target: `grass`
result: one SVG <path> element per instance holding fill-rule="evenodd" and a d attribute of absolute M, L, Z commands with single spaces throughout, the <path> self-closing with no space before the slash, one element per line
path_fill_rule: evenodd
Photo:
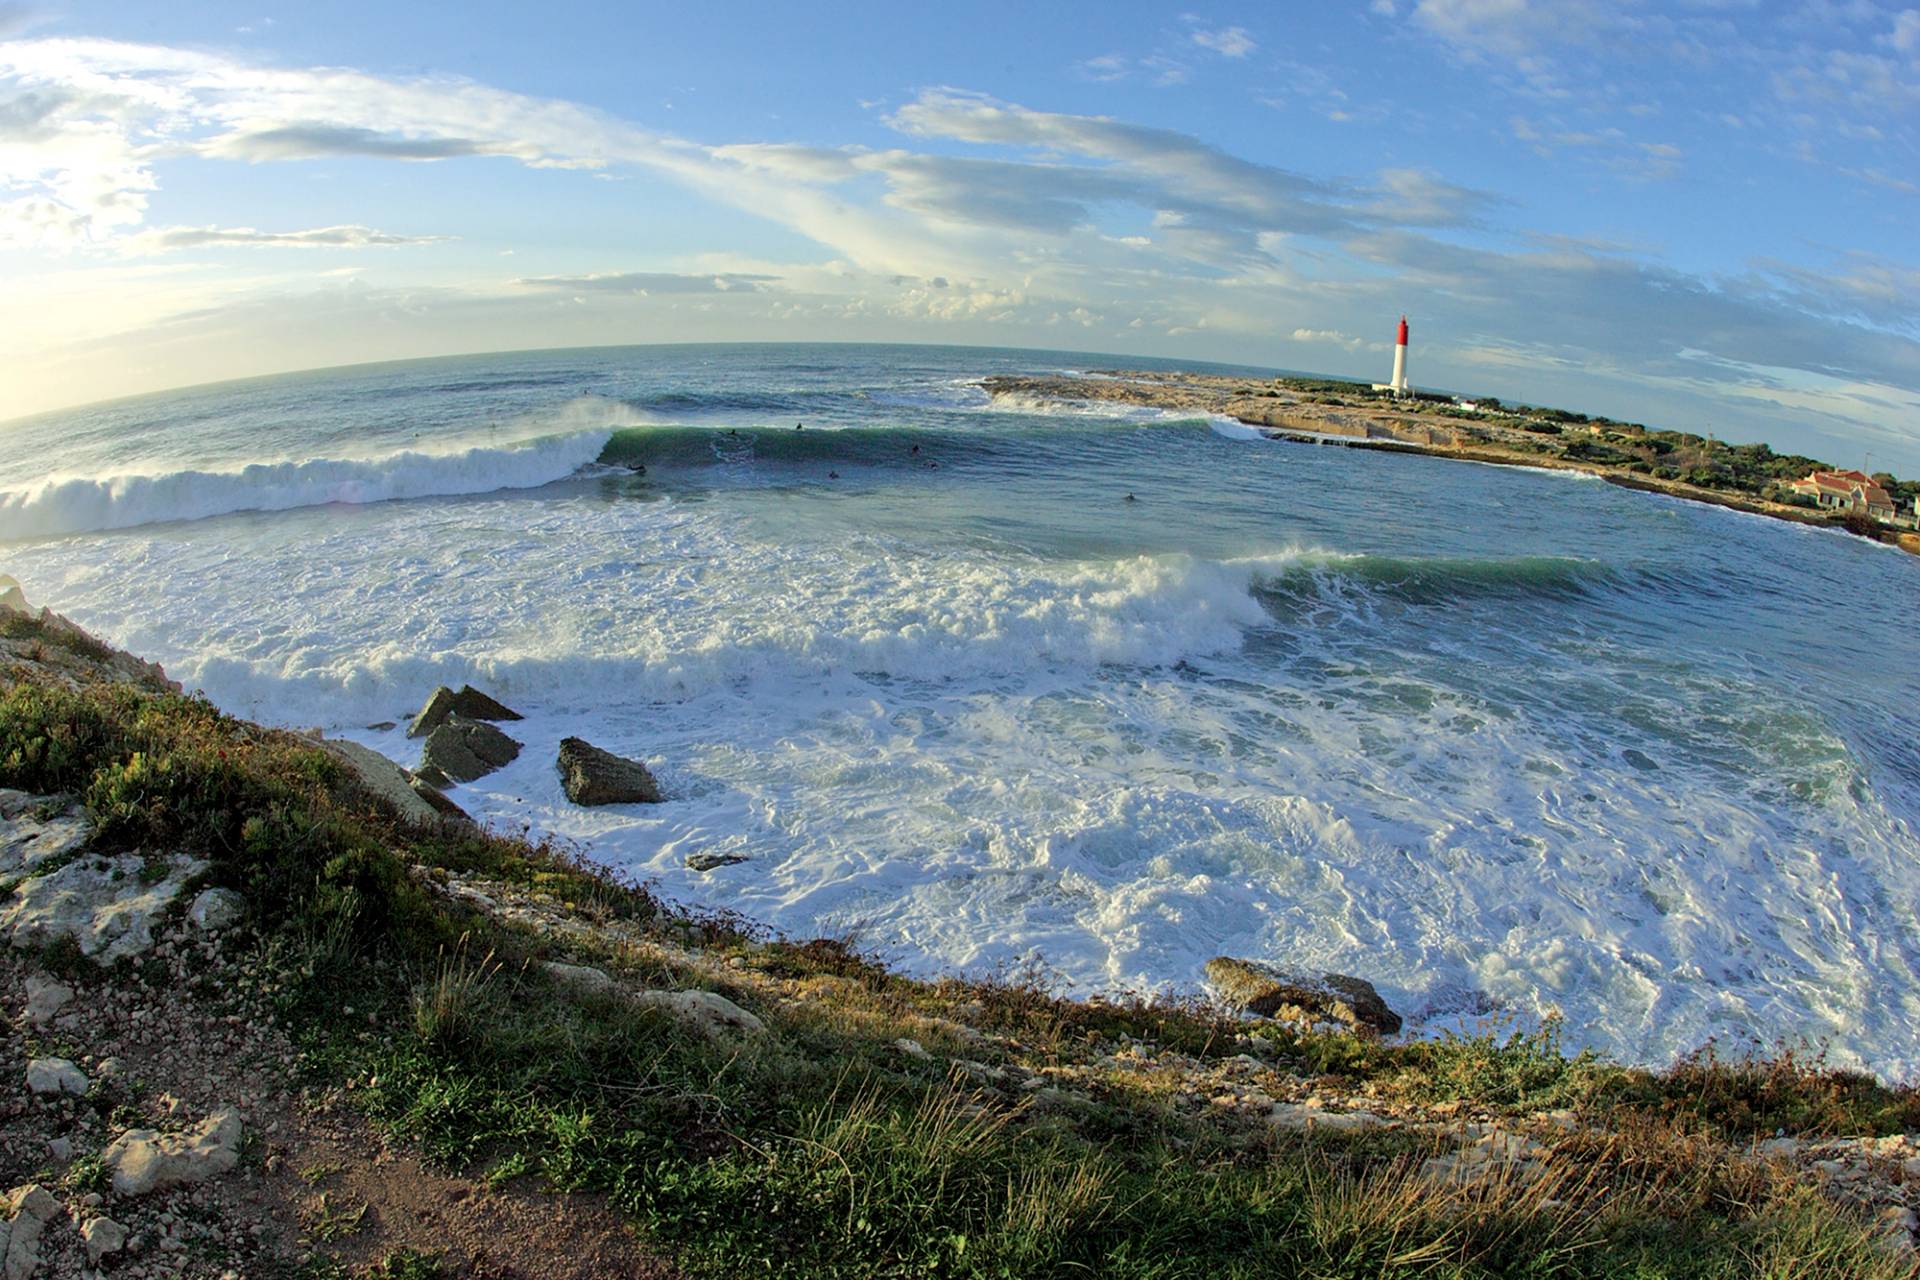
<path fill-rule="evenodd" d="M 0 786 L 80 795 L 108 847 L 180 849 L 208 859 L 208 879 L 248 894 L 256 936 L 246 967 L 300 1033 L 312 1070 L 351 1091 L 372 1118 L 446 1167 L 605 1193 L 651 1244 L 702 1276 L 1564 1277 L 1909 1276 L 1913 1268 L 1877 1250 L 1863 1226 L 1767 1167 L 1732 1157 L 1724 1140 L 1766 1133 L 1891 1132 L 1920 1126 L 1915 1096 L 1800 1056 L 1703 1054 L 1657 1074 L 1562 1050 L 1556 1027 L 1404 1044 L 1250 1026 L 1200 1003 L 1065 999 L 1040 971 L 920 983 L 891 972 L 846 940 L 780 941 L 732 918 L 692 919 L 552 848 L 485 834 L 405 829 L 310 742 L 227 718 L 203 701 L 112 686 L 72 689 L 25 679 L 0 692 Z M 1608 1121 L 1564 1136 L 1544 1176 L 1452 1184 L 1421 1174 L 1438 1140 L 1414 1130 L 1359 1135 L 1278 1133 L 1253 1116 L 1181 1099 L 1243 1054 L 1263 1080 L 1298 1079 L 1395 1107 L 1461 1107 L 1481 1116 L 1565 1109 Z M 574 957 L 647 985 L 714 987 L 769 1022 L 764 1037 L 710 1041 L 662 1012 L 554 982 L 537 962 L 554 954 L 554 939 L 464 912 L 428 886 L 451 874 L 483 875 L 626 928 L 628 940 Z M 433 1275 L 435 1263 L 415 1255 L 385 1264 L 389 1275 Z M 313 1230 L 352 1230 L 352 1216 L 328 1207 Z M 901 1036 L 925 1043 L 931 1062 L 890 1047 Z"/>

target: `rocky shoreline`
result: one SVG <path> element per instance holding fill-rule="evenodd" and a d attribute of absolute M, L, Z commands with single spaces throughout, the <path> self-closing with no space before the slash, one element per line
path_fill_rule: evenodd
<path fill-rule="evenodd" d="M 276 768 L 299 780 L 340 769 L 314 811 L 339 828 L 329 860 L 259 843 L 257 813 L 229 826 L 250 848 L 111 835 L 98 786 L 0 793 L 0 1188 L 0 1262 L 5 1280 L 393 1276 L 509 1276 L 963 1273 L 982 1250 L 1004 1250 L 984 1274 L 1023 1273 L 990 1223 L 965 1205 L 1058 1174 L 1031 1211 L 1066 1217 L 1049 1247 L 1062 1258 L 1139 1243 L 1141 1228 L 1074 1191 L 1086 1177 L 1163 1179 L 1168 1168 L 1206 1167 L 1212 1198 L 1261 1170 L 1318 1170 L 1288 1194 L 1316 1226 L 1260 1244 L 1261 1275 L 1316 1259 L 1323 1234 L 1347 1257 L 1371 1258 L 1379 1228 L 1314 1198 L 1320 1184 L 1433 1233 L 1434 1245 L 1494 1276 L 1510 1232 L 1626 1251 L 1655 1218 L 1704 1249 L 1723 1230 L 1767 1258 L 1797 1260 L 1798 1235 L 1738 1235 L 1747 1214 L 1819 1232 L 1822 1275 L 1911 1276 L 1920 1196 L 1920 1109 L 1910 1092 L 1795 1063 L 1700 1065 L 1666 1076 L 1560 1057 L 1548 1042 L 1401 1042 L 1398 1017 L 1364 980 L 1219 957 L 1207 966 L 1217 1003 L 1070 1001 L 1012 977 L 912 982 L 834 941 L 777 939 L 736 918 L 680 912 L 548 852 L 477 829 L 422 797 L 420 778 L 370 751 L 230 720 L 179 696 L 158 669 L 127 658 L 58 618 L 0 610 L 0 714 L 52 696 L 76 726 L 88 706 L 187 714 L 211 768 Z M 923 1171 L 927 1132 L 967 1152 L 1005 1152 L 949 1210 L 971 1233 L 929 1235 L 913 1212 L 871 1203 L 871 1230 L 843 1236 L 845 1194 L 831 1190 L 814 1216 L 790 1220 L 814 1185 L 876 1159 Z M 578 804 L 635 794 L 638 766 L 569 738 L 555 768 L 580 773 Z M 320 868 L 319 894 L 300 916 L 234 869 L 290 854 L 303 875 Z M 672 1201 L 668 1189 L 719 1165 L 783 1191 L 720 1206 Z M 495 729 L 515 713 L 474 690 L 436 690 L 423 710 L 423 740 L 476 711 Z M 731 1224 L 755 1212 L 797 1252 L 777 1267 Z M 639 1164 L 581 1142 L 622 1123 L 640 1145 Z M 875 1148 L 880 1098 L 898 1098 L 900 1130 Z M 16 782 L 35 740 L 0 740 Z M 793 1155 L 832 1146 L 792 1184 Z M 797 1122 L 782 1118 L 795 1091 L 810 1099 Z M 1201 1247 L 1179 1232 L 1170 1259 Z"/>
<path fill-rule="evenodd" d="M 1296 379 L 1270 381 L 1210 374 L 1158 371 L 1102 370 L 1083 376 L 996 375 L 980 383 L 990 396 L 1070 403 L 1116 403 L 1228 418 L 1265 431 L 1269 438 L 1293 443 L 1382 450 L 1490 464 L 1579 471 L 1628 488 L 1813 526 L 1843 528 L 1845 522 L 1831 515 L 1759 497 L 1636 473 L 1626 468 L 1563 456 L 1544 444 L 1542 436 L 1525 428 L 1455 412 L 1443 417 L 1441 406 L 1370 395 L 1355 383 L 1348 394 L 1331 396 L 1303 389 Z M 1875 539 L 1920 555 L 1920 535 L 1888 529 L 1874 531 Z"/>

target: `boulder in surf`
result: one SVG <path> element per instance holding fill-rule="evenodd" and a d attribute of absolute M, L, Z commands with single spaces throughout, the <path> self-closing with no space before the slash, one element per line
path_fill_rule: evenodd
<path fill-rule="evenodd" d="M 612 754 L 575 737 L 567 737 L 560 745 L 557 762 L 565 793 L 574 803 L 587 806 L 624 803 L 660 803 L 664 797 L 654 777 L 643 763 Z"/>
<path fill-rule="evenodd" d="M 436 783 L 443 777 L 454 782 L 471 782 L 510 762 L 519 754 L 520 744 L 491 724 L 451 713 L 428 736 L 423 746 L 421 764 L 415 775 Z"/>
<path fill-rule="evenodd" d="M 521 720 L 522 716 L 490 696 L 466 684 L 457 694 L 446 686 L 437 686 L 407 729 L 408 738 L 426 737 L 454 714 L 476 721 L 496 721 Z"/>
<path fill-rule="evenodd" d="M 1226 1004 L 1253 1014 L 1282 1021 L 1310 1024 L 1333 1023 L 1358 1032 L 1390 1035 L 1401 1031 L 1402 1019 L 1387 1004 L 1370 982 L 1356 977 L 1333 973 L 1291 972 L 1258 962 L 1221 956 L 1208 961 L 1205 973 Z"/>

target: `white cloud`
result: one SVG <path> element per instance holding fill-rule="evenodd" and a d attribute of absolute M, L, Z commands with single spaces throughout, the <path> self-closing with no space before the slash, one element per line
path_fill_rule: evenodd
<path fill-rule="evenodd" d="M 1200 29 L 1193 32 L 1191 36 L 1193 43 L 1229 58 L 1242 59 L 1256 51 L 1258 46 L 1248 31 L 1238 25 L 1219 29 Z"/>
<path fill-rule="evenodd" d="M 722 273 L 702 275 L 655 272 L 626 272 L 563 276 L 526 277 L 515 281 L 516 285 L 528 289 L 580 293 L 604 293 L 638 295 L 749 292 L 762 290 L 777 277 L 760 274 Z"/>
<path fill-rule="evenodd" d="M 1908 9 L 1895 15 L 1892 30 L 1887 38 L 1890 45 L 1899 52 L 1914 56 L 1920 56 L 1920 10 Z"/>
<path fill-rule="evenodd" d="M 127 254 L 134 256 L 184 249 L 231 246 L 313 248 L 360 248 L 417 245 L 447 240 L 446 236 L 411 236 L 389 233 L 358 225 L 341 225 L 284 232 L 265 232 L 250 227 L 180 226 L 153 229 L 122 238 L 115 245 Z"/>

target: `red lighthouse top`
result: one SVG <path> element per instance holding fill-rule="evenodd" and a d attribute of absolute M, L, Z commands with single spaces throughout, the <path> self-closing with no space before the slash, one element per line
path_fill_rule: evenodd
<path fill-rule="evenodd" d="M 1406 317 L 1403 313 L 1398 325 L 1396 345 L 1403 346 L 1408 345 L 1408 323 Z"/>

